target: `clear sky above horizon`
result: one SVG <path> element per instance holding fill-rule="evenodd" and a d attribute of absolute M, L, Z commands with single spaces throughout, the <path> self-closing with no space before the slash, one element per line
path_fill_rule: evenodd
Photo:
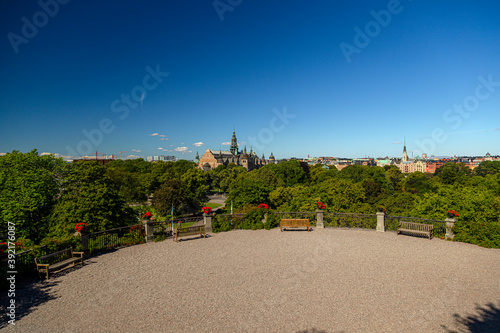
<path fill-rule="evenodd" d="M 0 3 L 1 53 L 0 102 L 0 153 L 36 150 L 71 158 L 99 153 L 138 157 L 153 155 L 174 155 L 179 158 L 193 159 L 198 150 L 200 157 L 206 149 L 228 149 L 234 125 L 239 143 L 267 158 L 272 151 L 276 158 L 318 156 L 353 157 L 401 156 L 404 139 L 410 155 L 500 155 L 500 2 L 496 0 L 462 1 L 319 1 L 312 3 L 301 1 L 224 0 L 182 1 L 77 1 L 59 0 L 23 1 L 5 0 Z"/>

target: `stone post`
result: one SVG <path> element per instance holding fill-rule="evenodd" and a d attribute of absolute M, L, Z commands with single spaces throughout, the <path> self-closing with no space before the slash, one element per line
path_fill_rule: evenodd
<path fill-rule="evenodd" d="M 324 210 L 318 209 L 316 211 L 317 217 L 316 228 L 324 228 L 324 224 L 323 219 Z"/>
<path fill-rule="evenodd" d="M 265 213 L 262 220 L 261 221 L 265 226 L 267 222 L 267 213 Z"/>
<path fill-rule="evenodd" d="M 80 236 L 80 240 L 82 247 L 82 251 L 84 252 L 85 256 L 88 256 L 90 251 L 89 250 L 89 239 L 90 233 L 88 232 L 77 232 L 76 234 Z"/>
<path fill-rule="evenodd" d="M 145 235 L 146 233 L 145 239 L 147 243 L 150 242 L 154 242 L 154 226 L 153 221 L 149 220 L 144 220 L 146 221 L 143 221 L 145 229 Z"/>
<path fill-rule="evenodd" d="M 204 222 L 205 228 L 205 232 L 208 233 L 212 233 L 212 220 L 213 214 L 212 212 L 210 213 L 203 213 Z"/>
<path fill-rule="evenodd" d="M 445 223 L 446 221 L 446 230 L 445 239 L 452 239 L 454 238 L 454 234 L 452 228 L 453 228 L 456 221 L 456 219 L 452 218 L 446 218 Z"/>
<path fill-rule="evenodd" d="M 377 212 L 377 224 L 376 231 L 381 232 L 385 232 L 385 213 L 383 212 Z"/>

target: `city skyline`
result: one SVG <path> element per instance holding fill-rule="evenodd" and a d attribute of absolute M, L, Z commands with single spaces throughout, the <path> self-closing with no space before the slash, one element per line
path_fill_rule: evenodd
<path fill-rule="evenodd" d="M 467 156 L 499 155 L 500 123 L 500 47 L 498 43 L 500 4 L 495 1 L 436 3 L 409 0 L 350 3 L 320 3 L 307 6 L 297 1 L 278 3 L 235 1 L 197 1 L 188 3 L 147 1 L 142 3 L 116 1 L 84 3 L 50 0 L 26 4 L 8 0 L 1 4 L 3 42 L 0 47 L 4 60 L 1 65 L 0 153 L 37 149 L 39 153 L 54 153 L 69 159 L 98 152 L 128 158 L 167 155 L 193 160 L 197 151 L 229 149 L 233 127 L 241 145 L 268 157 L 272 151 L 277 159 L 312 156 L 363 157 L 401 156 L 405 137 L 408 155 Z"/>

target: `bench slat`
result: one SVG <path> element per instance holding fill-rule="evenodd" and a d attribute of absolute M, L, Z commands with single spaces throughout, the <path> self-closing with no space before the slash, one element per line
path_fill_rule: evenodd
<path fill-rule="evenodd" d="M 412 222 L 400 221 L 400 223 L 397 229 L 397 235 L 404 232 L 404 233 L 415 234 L 427 235 L 431 240 L 432 238 L 434 225 L 430 224 L 416 223 Z"/>

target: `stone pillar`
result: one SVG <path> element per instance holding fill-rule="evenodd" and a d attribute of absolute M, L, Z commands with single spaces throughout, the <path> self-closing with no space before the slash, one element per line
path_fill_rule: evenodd
<path fill-rule="evenodd" d="M 205 226 L 205 232 L 208 233 L 212 233 L 212 221 L 213 213 L 203 213 L 204 222 Z"/>
<path fill-rule="evenodd" d="M 383 212 L 377 212 L 377 224 L 376 231 L 381 232 L 385 232 L 385 213 Z"/>
<path fill-rule="evenodd" d="M 154 242 L 154 226 L 153 221 L 149 220 L 144 220 L 146 221 L 143 221 L 145 229 L 145 235 L 146 233 L 145 239 L 147 243 L 150 242 Z"/>
<path fill-rule="evenodd" d="M 323 210 L 319 209 L 316 210 L 317 217 L 316 228 L 324 228 L 323 216 L 324 212 Z"/>
<path fill-rule="evenodd" d="M 454 234 L 452 228 L 453 228 L 456 221 L 456 219 L 452 218 L 448 218 L 445 220 L 446 224 L 446 230 L 445 239 L 452 239 L 454 238 Z"/>
<path fill-rule="evenodd" d="M 76 234 L 80 236 L 80 240 L 82 247 L 82 252 L 84 252 L 86 256 L 90 253 L 89 248 L 89 239 L 90 233 L 88 232 L 77 232 Z"/>
<path fill-rule="evenodd" d="M 261 221 L 265 226 L 267 222 L 267 213 L 265 213 L 262 220 Z"/>

